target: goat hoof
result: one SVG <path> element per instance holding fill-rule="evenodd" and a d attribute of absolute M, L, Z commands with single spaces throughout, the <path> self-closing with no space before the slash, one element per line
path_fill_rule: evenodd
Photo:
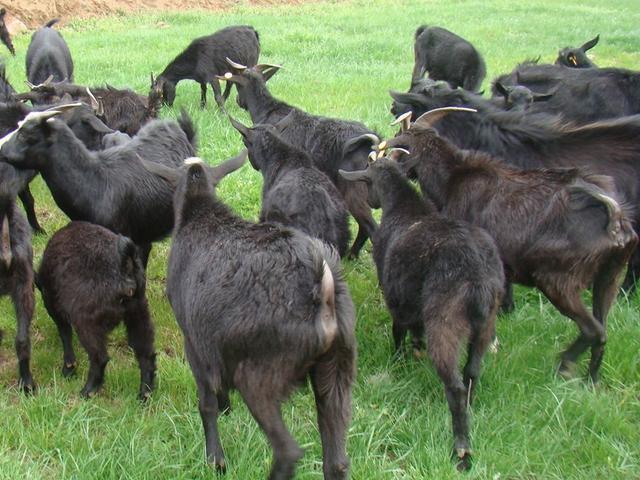
<path fill-rule="evenodd" d="M 220 459 L 221 460 L 216 459 L 213 461 L 215 469 L 218 474 L 225 474 L 226 472 L 226 464 L 224 458 Z"/>
<path fill-rule="evenodd" d="M 97 394 L 98 389 L 91 387 L 84 387 L 81 391 L 80 393 L 81 397 L 85 399 L 89 399 L 93 397 Z"/>
<path fill-rule="evenodd" d="M 35 382 L 30 378 L 28 379 L 22 379 L 20 382 L 20 387 L 25 395 L 30 396 L 36 393 L 36 387 L 37 389 Z"/>
<path fill-rule="evenodd" d="M 571 379 L 575 374 L 576 367 L 576 363 L 568 360 L 562 360 L 557 370 L 557 375 L 564 379 Z"/>
<path fill-rule="evenodd" d="M 76 363 L 74 362 L 75 363 L 65 364 L 63 365 L 62 372 L 63 377 L 68 378 L 75 374 L 76 368 Z"/>
<path fill-rule="evenodd" d="M 456 469 L 461 472 L 470 470 L 472 463 L 472 455 L 471 450 L 463 448 L 456 448 L 452 456 L 456 462 Z"/>
<path fill-rule="evenodd" d="M 418 349 L 414 348 L 413 351 L 413 357 L 417 360 L 422 360 L 426 358 L 427 358 L 428 355 L 426 350 L 422 349 Z"/>
<path fill-rule="evenodd" d="M 143 390 L 145 391 L 140 391 L 138 398 L 142 403 L 146 403 L 151 396 L 151 391 L 147 389 Z"/>

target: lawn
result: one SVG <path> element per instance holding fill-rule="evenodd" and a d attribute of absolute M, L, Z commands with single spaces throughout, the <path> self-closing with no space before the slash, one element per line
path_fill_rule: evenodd
<path fill-rule="evenodd" d="M 580 45 L 600 32 L 601 43 L 590 52 L 598 65 L 640 69 L 640 11 L 636 0 L 601 1 L 405 1 L 377 0 L 278 6 L 257 9 L 242 4 L 232 11 L 207 13 L 163 13 L 71 21 L 62 30 L 74 57 L 76 82 L 90 85 L 109 84 L 148 93 L 150 71 L 156 74 L 194 38 L 232 24 L 251 23 L 260 33 L 263 61 L 285 65 L 269 84 L 273 94 L 310 112 L 362 121 L 385 136 L 392 135 L 389 89 L 407 90 L 413 63 L 413 32 L 422 23 L 442 25 L 471 40 L 487 60 L 486 90 L 492 77 L 511 69 L 517 62 L 540 55 L 543 61 L 552 62 L 559 47 Z M 15 318 L 10 300 L 0 300 L 0 326 L 4 331 L 0 361 L 0 478 L 63 478 L 100 479 L 121 478 L 188 479 L 214 476 L 204 460 L 204 441 L 193 378 L 183 353 L 182 338 L 164 293 L 169 239 L 154 246 L 148 272 L 148 296 L 156 330 L 159 386 L 146 406 L 136 400 L 139 372 L 121 327 L 112 334 L 105 386 L 98 396 L 86 402 L 79 395 L 89 365 L 79 344 L 79 371 L 69 381 L 61 376 L 62 350 L 57 333 L 37 293 L 37 309 L 32 328 L 32 369 L 39 388 L 35 397 L 24 397 L 17 388 L 17 369 L 13 345 Z M 600 385 L 595 388 L 584 381 L 585 361 L 574 380 L 560 380 L 554 375 L 559 353 L 575 336 L 578 329 L 534 290 L 516 289 L 516 312 L 499 318 L 500 352 L 487 355 L 472 411 L 473 469 L 461 478 L 514 479 L 640 478 L 640 325 L 638 317 L 639 296 L 619 299 L 609 316 L 609 336 Z M 441 383 L 428 362 L 411 359 L 391 360 L 390 320 L 377 281 L 368 243 L 359 260 L 342 262 L 357 310 L 358 366 L 348 444 L 353 479 L 460 478 L 449 459 L 452 442 L 450 418 Z M 220 419 L 220 432 L 228 463 L 227 479 L 265 479 L 271 460 L 271 449 L 237 394 L 232 394 L 233 413 Z M 182 107 L 193 117 L 199 132 L 200 155 L 214 165 L 241 149 L 240 137 L 216 107 L 210 91 L 208 108 L 199 109 L 199 86 L 191 81 L 179 84 L 175 106 L 162 110 L 163 117 L 175 117 Z M 311 390 L 303 387 L 284 407 L 285 421 L 306 453 L 299 465 L 297 479 L 321 478 L 321 453 Z M 218 193 L 242 217 L 257 219 L 262 178 L 248 164 L 222 182 Z M 43 181 L 38 177 L 32 185 L 39 217 L 49 235 L 64 225 L 68 219 L 57 209 Z M 24 58 L 30 35 L 15 38 L 17 57 L 5 59 L 9 77 L 18 91 L 24 90 Z M 34 237 L 35 262 L 38 266 L 48 236 Z M 228 110 L 247 124 L 250 118 L 231 101 Z"/>

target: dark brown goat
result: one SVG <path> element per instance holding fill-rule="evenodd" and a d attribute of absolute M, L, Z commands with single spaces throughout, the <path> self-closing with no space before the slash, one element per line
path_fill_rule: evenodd
<path fill-rule="evenodd" d="M 391 146 L 408 149 L 411 154 L 393 153 L 409 176 L 417 177 L 424 195 L 433 201 L 446 213 L 454 218 L 464 219 L 487 230 L 496 240 L 509 279 L 514 282 L 538 288 L 559 311 L 576 322 L 581 334 L 561 356 L 560 372 L 567 375 L 580 354 L 591 346 L 590 376 L 596 382 L 606 343 L 606 318 L 617 291 L 618 279 L 638 240 L 626 214 L 616 201 L 612 186 L 613 182 L 609 177 L 583 174 L 577 169 L 544 169 L 524 171 L 508 167 L 482 153 L 460 150 L 451 143 L 438 135 L 431 125 L 452 109 L 438 109 L 422 116 L 408 129 L 387 143 Z M 588 311 L 579 294 L 591 285 L 593 294 L 593 314 Z"/>
<path fill-rule="evenodd" d="M 107 352 L 107 335 L 124 320 L 129 344 L 134 351 L 139 364 L 141 375 L 139 398 L 145 401 L 154 387 L 155 369 L 154 334 L 145 293 L 145 281 L 144 268 L 136 247 L 130 239 L 114 233 L 103 227 L 85 222 L 72 222 L 53 235 L 44 252 L 36 282 L 41 291 L 46 309 L 57 326 L 64 350 L 63 376 L 67 377 L 74 373 L 76 366 L 76 359 L 72 344 L 72 326 L 89 357 L 90 367 L 86 383 L 81 392 L 84 397 L 90 397 L 100 389 L 104 380 L 104 372 L 109 358 Z"/>

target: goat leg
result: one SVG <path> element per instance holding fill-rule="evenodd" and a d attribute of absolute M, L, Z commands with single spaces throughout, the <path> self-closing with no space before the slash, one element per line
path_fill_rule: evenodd
<path fill-rule="evenodd" d="M 210 83 L 214 93 L 214 98 L 220 109 L 224 111 L 224 107 L 225 101 L 227 97 L 223 97 L 220 84 L 217 79 L 213 79 Z M 227 89 L 231 86 L 232 82 L 226 82 L 225 92 L 228 97 Z"/>
<path fill-rule="evenodd" d="M 33 287 L 33 274 L 30 269 L 17 276 L 25 280 L 13 290 L 11 297 L 14 305 L 17 322 L 17 329 L 15 341 L 15 347 L 18 360 L 20 383 L 24 392 L 28 394 L 35 392 L 36 386 L 31 373 L 30 366 L 31 343 L 30 340 L 30 327 L 34 311 L 35 301 Z"/>
<path fill-rule="evenodd" d="M 201 98 L 200 105 L 202 109 L 204 109 L 206 105 L 207 89 L 207 83 L 203 82 L 204 83 L 200 83 L 201 89 Z"/>
<path fill-rule="evenodd" d="M 124 320 L 127 332 L 128 342 L 135 354 L 139 365 L 141 378 L 139 392 L 139 400 L 146 401 L 149 397 L 155 386 L 156 358 L 154 347 L 154 332 L 149 313 L 146 299 L 131 299 L 124 316 Z"/>
<path fill-rule="evenodd" d="M 41 227 L 37 219 L 35 211 L 35 206 L 34 199 L 31 193 L 28 184 L 18 195 L 21 200 L 24 207 L 27 218 L 29 224 L 36 234 L 46 234 L 45 230 Z"/>
<path fill-rule="evenodd" d="M 89 328 L 77 328 L 78 339 L 87 352 L 89 358 L 90 366 L 85 384 L 80 393 L 82 397 L 89 398 L 95 395 L 103 385 L 104 381 L 104 372 L 109 359 L 106 348 L 106 333 L 103 329 L 93 330 L 90 325 Z"/>

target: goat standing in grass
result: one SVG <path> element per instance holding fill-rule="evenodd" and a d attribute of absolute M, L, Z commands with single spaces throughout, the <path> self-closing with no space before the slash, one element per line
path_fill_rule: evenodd
<path fill-rule="evenodd" d="M 408 149 L 410 154 L 394 152 L 404 172 L 418 179 L 423 195 L 450 217 L 468 221 L 487 230 L 496 241 L 510 281 L 538 288 L 560 312 L 575 321 L 580 331 L 578 338 L 561 354 L 560 374 L 570 375 L 578 358 L 586 349 L 591 348 L 591 359 L 588 371 L 590 378 L 596 383 L 605 348 L 607 315 L 618 290 L 618 280 L 639 240 L 626 213 L 616 200 L 612 178 L 584 173 L 577 169 L 553 169 L 521 170 L 503 165 L 500 161 L 479 152 L 460 150 L 430 127 L 444 116 L 462 109 L 446 108 L 426 113 L 409 128 L 388 142 L 388 146 Z M 581 298 L 582 291 L 591 286 L 593 294 L 593 313 L 589 312 Z"/>
<path fill-rule="evenodd" d="M 293 479 L 296 461 L 304 454 L 287 430 L 281 415 L 281 404 L 301 381 L 310 378 L 316 400 L 318 423 L 323 449 L 323 475 L 328 480 L 346 479 L 349 465 L 345 447 L 347 430 L 351 411 L 351 387 L 355 373 L 356 343 L 354 333 L 355 311 L 334 250 L 296 230 L 269 223 L 254 224 L 240 219 L 214 195 L 214 186 L 228 170 L 224 164 L 214 167 L 212 173 L 202 164 L 197 162 L 190 165 L 180 181 L 175 196 L 175 224 L 168 267 L 167 293 L 185 340 L 185 351 L 197 384 L 200 413 L 205 433 L 207 459 L 219 470 L 226 470 L 225 457 L 218 433 L 217 420 L 219 413 L 229 407 L 228 389 L 236 388 L 268 438 L 274 452 L 274 461 L 269 479 Z"/>
<path fill-rule="evenodd" d="M 408 330 L 412 333 L 414 345 L 418 347 L 426 336 L 427 350 L 437 372 L 444 384 L 446 396 L 451 413 L 454 438 L 454 455 L 461 470 L 470 468 L 471 456 L 467 402 L 470 400 L 479 375 L 482 358 L 495 333 L 496 314 L 503 290 L 504 276 L 502 265 L 494 242 L 484 230 L 461 221 L 449 219 L 438 213 L 434 205 L 423 200 L 392 161 L 383 158 L 375 161 L 364 171 L 351 172 L 339 171 L 348 181 L 365 181 L 368 185 L 370 206 L 382 209 L 381 223 L 373 238 L 373 254 L 380 282 L 393 322 L 393 335 L 396 351 L 400 349 Z M 468 349 L 468 358 L 461 377 L 458 366 L 461 349 L 464 344 Z"/>

